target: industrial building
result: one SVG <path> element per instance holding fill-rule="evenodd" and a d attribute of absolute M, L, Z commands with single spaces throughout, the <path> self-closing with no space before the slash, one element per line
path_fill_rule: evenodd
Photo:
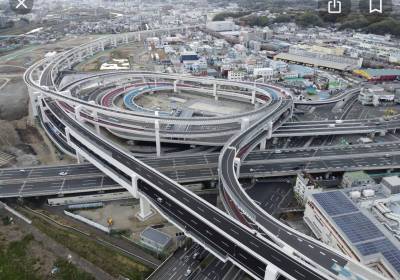
<path fill-rule="evenodd" d="M 309 66 L 336 70 L 343 71 L 351 71 L 362 67 L 363 58 L 355 58 L 346 56 L 327 53 L 326 52 L 322 53 L 318 52 L 311 48 L 307 49 L 301 48 L 297 46 L 290 46 L 288 53 L 280 53 L 273 58 L 276 60 L 280 60 L 294 63 L 298 63 Z"/>
<path fill-rule="evenodd" d="M 366 173 L 363 171 L 357 171 L 353 172 L 346 172 L 343 174 L 342 185 L 345 188 L 364 186 L 375 183 L 373 179 Z"/>
<path fill-rule="evenodd" d="M 400 69 L 359 69 L 354 71 L 355 74 L 368 80 L 369 81 L 392 81 L 400 78 Z"/>
<path fill-rule="evenodd" d="M 392 213 L 392 223 L 388 223 L 379 217 L 375 217 L 375 213 L 382 212 L 384 214 L 390 212 L 389 207 L 384 207 L 384 202 L 392 201 L 396 198 L 400 203 L 400 196 L 392 196 L 388 199 L 384 194 L 382 188 L 366 189 L 360 188 L 355 188 L 346 191 L 338 190 L 311 194 L 308 198 L 304 214 L 304 220 L 317 238 L 326 244 L 363 263 L 378 271 L 390 279 L 400 279 L 400 254 L 398 236 L 400 212 L 399 203 L 394 206 L 392 211 L 397 211 L 397 215 Z M 393 216 L 397 219 L 397 223 L 393 220 Z M 379 210 L 379 205 L 385 210 Z"/>
<path fill-rule="evenodd" d="M 399 103 L 400 101 L 400 88 L 394 88 L 379 86 L 368 86 L 370 87 L 366 87 L 362 88 L 358 96 L 358 100 L 364 105 L 370 105 L 377 106 L 381 103 L 385 103 L 389 102 L 394 103 Z"/>

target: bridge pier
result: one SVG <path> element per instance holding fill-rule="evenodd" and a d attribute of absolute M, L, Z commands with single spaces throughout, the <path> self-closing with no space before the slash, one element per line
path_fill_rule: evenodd
<path fill-rule="evenodd" d="M 137 174 L 133 173 L 131 176 L 131 186 L 127 188 L 128 192 L 135 198 L 139 198 L 138 189 L 138 178 Z"/>
<path fill-rule="evenodd" d="M 98 115 L 97 111 L 93 111 L 92 114 L 93 120 L 95 121 L 94 126 L 95 126 L 96 134 L 100 135 L 101 131 L 100 130 L 100 126 L 98 122 Z"/>
<path fill-rule="evenodd" d="M 38 116 L 37 105 L 39 103 L 41 103 L 41 99 L 40 95 L 42 95 L 38 92 L 34 91 L 33 90 L 29 88 L 29 97 L 31 105 L 32 113 L 32 117 L 36 117 Z"/>
<path fill-rule="evenodd" d="M 260 150 L 263 151 L 266 149 L 266 143 L 267 139 L 265 137 L 260 143 Z"/>
<path fill-rule="evenodd" d="M 85 162 L 85 158 L 79 153 L 80 152 L 76 150 L 76 155 L 77 163 L 80 164 L 84 163 Z"/>
<path fill-rule="evenodd" d="M 156 119 L 154 124 L 155 126 L 155 135 L 156 149 L 157 157 L 160 157 L 161 155 L 161 150 L 160 133 L 160 126 L 159 121 L 160 120 Z M 156 113 L 156 116 L 158 116 L 158 110 Z"/>
<path fill-rule="evenodd" d="M 215 99 L 215 101 L 218 101 L 217 89 L 217 85 L 215 82 L 213 85 L 213 95 Z"/>
<path fill-rule="evenodd" d="M 77 105 L 75 108 L 75 118 L 78 122 L 82 122 L 81 116 L 80 113 L 82 109 L 82 105 Z"/>
<path fill-rule="evenodd" d="M 241 162 L 240 158 L 236 157 L 234 160 L 234 165 L 236 165 L 236 175 L 238 179 L 240 175 Z"/>
<path fill-rule="evenodd" d="M 267 127 L 267 131 L 268 129 L 267 134 L 267 139 L 271 139 L 272 138 L 273 122 L 271 121 L 269 121 Z"/>
<path fill-rule="evenodd" d="M 255 105 L 253 104 L 255 104 L 255 100 L 256 92 L 254 88 L 252 91 L 251 102 L 251 104 Z"/>
<path fill-rule="evenodd" d="M 241 130 L 242 132 L 248 128 L 250 123 L 250 122 L 249 118 L 242 118 L 241 121 Z"/>
<path fill-rule="evenodd" d="M 268 264 L 266 268 L 265 273 L 264 280 L 274 280 L 278 279 L 279 275 L 279 271 L 278 271 L 277 267 L 271 264 Z"/>
<path fill-rule="evenodd" d="M 178 92 L 177 91 L 177 86 L 178 80 L 175 80 L 173 84 L 174 88 L 174 93 Z"/>
<path fill-rule="evenodd" d="M 151 217 L 154 213 L 151 208 L 151 206 L 147 199 L 142 195 L 139 194 L 140 204 L 140 209 L 136 216 L 140 221 L 144 221 Z"/>

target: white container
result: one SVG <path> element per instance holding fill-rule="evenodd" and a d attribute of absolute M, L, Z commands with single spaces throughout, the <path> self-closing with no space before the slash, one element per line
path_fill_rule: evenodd
<path fill-rule="evenodd" d="M 362 193 L 364 197 L 371 197 L 375 195 L 375 191 L 371 189 L 366 189 L 362 191 Z"/>
<path fill-rule="evenodd" d="M 350 197 L 353 199 L 357 199 L 361 197 L 361 192 L 359 191 L 351 191 L 350 193 Z"/>

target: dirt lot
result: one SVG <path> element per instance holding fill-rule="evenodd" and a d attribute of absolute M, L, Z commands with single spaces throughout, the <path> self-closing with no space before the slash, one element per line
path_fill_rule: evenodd
<path fill-rule="evenodd" d="M 40 274 L 41 278 L 45 279 L 49 275 L 51 270 L 53 267 L 53 263 L 57 260 L 57 256 L 52 252 L 44 248 L 41 243 L 34 239 L 29 242 L 27 249 L 27 256 L 35 256 L 34 269 Z M 0 229 L 0 248 L 5 248 L 12 242 L 19 241 L 31 233 L 22 227 L 17 224 L 5 225 L 0 221 L 1 224 Z M 0 216 L 4 217 L 7 213 L 0 209 Z"/>
<path fill-rule="evenodd" d="M 60 154 L 49 140 L 37 122 L 33 124 L 29 116 L 30 106 L 28 90 L 23 80 L 23 74 L 28 66 L 41 57 L 47 52 L 54 49 L 59 50 L 59 46 L 55 45 L 52 49 L 50 46 L 32 46 L 1 57 L 0 58 L 0 141 L 0 154 L 5 153 L 14 157 L 11 161 L 4 161 L 0 158 L 1 167 L 24 166 L 29 166 L 43 164 L 60 163 Z M 70 158 L 66 157 L 61 163 L 67 163 L 72 162 Z"/>

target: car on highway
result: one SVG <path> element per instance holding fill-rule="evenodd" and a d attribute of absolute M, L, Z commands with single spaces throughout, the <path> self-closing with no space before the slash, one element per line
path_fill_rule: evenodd
<path fill-rule="evenodd" d="M 186 277 L 190 276 L 192 272 L 191 269 L 187 269 L 185 273 L 184 274 L 185 278 Z"/>
<path fill-rule="evenodd" d="M 162 201 L 164 200 L 160 197 L 157 197 L 157 201 L 160 203 L 164 202 Z"/>
<path fill-rule="evenodd" d="M 62 176 L 66 176 L 68 173 L 65 171 L 63 171 L 58 173 L 60 174 L 58 175 Z"/>

